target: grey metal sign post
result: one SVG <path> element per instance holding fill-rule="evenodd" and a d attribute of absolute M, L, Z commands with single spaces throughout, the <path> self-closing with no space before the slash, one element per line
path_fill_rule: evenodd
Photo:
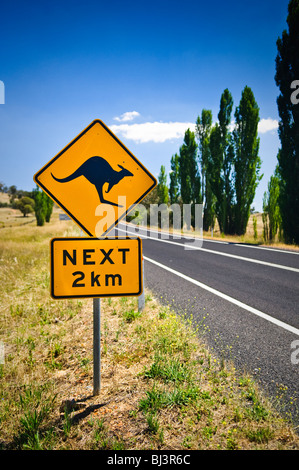
<path fill-rule="evenodd" d="M 101 302 L 100 298 L 94 298 L 93 301 L 93 394 L 97 396 L 100 392 L 101 382 L 101 370 L 100 372 L 101 364 L 101 356 L 100 339 L 101 335 L 100 330 Z"/>
<path fill-rule="evenodd" d="M 145 306 L 145 302 L 144 285 L 144 260 L 142 256 L 142 268 L 143 278 L 142 280 L 143 290 L 141 294 L 138 298 L 138 311 L 141 312 L 142 312 Z"/>

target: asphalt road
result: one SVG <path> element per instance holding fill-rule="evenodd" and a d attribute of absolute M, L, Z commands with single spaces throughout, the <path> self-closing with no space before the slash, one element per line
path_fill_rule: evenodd
<path fill-rule="evenodd" d="M 145 284 L 161 301 L 180 313 L 192 314 L 195 322 L 206 325 L 203 339 L 220 356 L 232 359 L 238 369 L 250 372 L 273 397 L 281 393 L 281 386 L 287 387 L 285 393 L 287 403 L 289 397 L 298 398 L 298 402 L 287 406 L 287 412 L 291 411 L 295 420 L 299 425 L 299 308 L 299 253 L 289 251 L 214 241 L 204 240 L 201 247 L 195 246 L 192 238 L 178 239 L 170 238 L 161 240 L 157 232 L 141 229 L 138 234 L 143 240 L 144 271 Z M 132 227 L 119 224 L 118 236 L 133 236 Z"/>

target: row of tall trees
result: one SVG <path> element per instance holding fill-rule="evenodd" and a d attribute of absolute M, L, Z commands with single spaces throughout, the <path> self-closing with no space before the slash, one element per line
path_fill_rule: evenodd
<path fill-rule="evenodd" d="M 222 233 L 241 235 L 245 233 L 255 192 L 260 179 L 261 160 L 259 156 L 259 142 L 258 133 L 259 109 L 251 89 L 246 86 L 243 91 L 239 106 L 235 109 L 233 122 L 233 100 L 228 88 L 224 91 L 221 97 L 217 123 L 213 124 L 213 118 L 211 110 L 203 109 L 196 122 L 196 130 L 194 134 L 188 129 L 185 134 L 184 141 L 178 153 L 171 157 L 170 185 L 167 192 L 165 169 L 158 186 L 163 185 L 163 192 L 158 191 L 158 202 L 203 203 L 204 210 L 203 225 L 204 231 L 214 226 L 216 217 Z M 277 49 L 275 81 L 280 93 L 277 99 L 278 112 L 280 119 L 278 132 L 281 144 L 277 156 L 277 166 L 268 183 L 268 187 L 263 199 L 264 240 L 272 240 L 278 235 L 283 242 L 299 244 L 299 65 L 299 0 L 289 0 L 287 22 L 288 27 L 277 40 Z"/>
<path fill-rule="evenodd" d="M 203 109 L 196 122 L 195 133 L 189 129 L 185 132 L 184 141 L 178 152 L 171 157 L 170 185 L 166 192 L 165 168 L 161 167 L 159 178 L 158 193 L 160 203 L 175 203 L 190 204 L 203 203 L 203 229 L 207 230 L 213 226 L 217 217 L 221 232 L 228 234 L 245 234 L 250 212 L 250 208 L 254 198 L 257 185 L 261 178 L 260 172 L 261 162 L 259 155 L 259 142 L 258 133 L 259 109 L 252 91 L 247 85 L 243 91 L 239 105 L 234 112 L 234 125 L 232 121 L 233 99 L 231 94 L 227 88 L 221 97 L 217 123 L 213 124 L 212 110 Z"/>

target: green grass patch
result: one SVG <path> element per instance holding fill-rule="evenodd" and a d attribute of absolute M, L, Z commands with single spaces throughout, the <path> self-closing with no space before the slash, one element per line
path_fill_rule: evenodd
<path fill-rule="evenodd" d="M 250 450 L 259 449 L 299 449 L 299 440 L 294 426 L 282 418 L 251 377 L 236 371 L 232 363 L 216 357 L 204 343 L 204 325 L 196 325 L 191 314 L 201 308 L 200 299 L 194 298 L 186 315 L 179 316 L 156 300 L 154 293 L 146 291 L 144 311 L 139 312 L 137 299 L 129 297 L 101 299 L 101 390 L 99 396 L 93 396 L 93 352 L 92 299 L 52 300 L 49 290 L 49 244 L 52 237 L 79 235 L 79 231 L 71 221 L 59 221 L 55 212 L 51 223 L 39 228 L 32 223 L 10 227 L 9 212 L 4 212 L 1 219 L 6 222 L 0 230 L 1 296 L 0 337 L 5 349 L 5 361 L 0 366 L 0 449 L 78 450 L 98 449 L 105 450 L 242 449 Z M 66 402 L 71 404 L 68 408 L 61 405 Z M 21 221 L 14 219 L 13 224 Z"/>
<path fill-rule="evenodd" d="M 153 364 L 149 368 L 145 370 L 144 375 L 146 377 L 155 379 L 156 378 L 161 379 L 166 382 L 170 381 L 179 382 L 183 382 L 191 380 L 192 375 L 192 371 L 187 363 L 183 363 L 177 358 L 170 358 L 162 354 L 157 353 L 154 360 Z"/>

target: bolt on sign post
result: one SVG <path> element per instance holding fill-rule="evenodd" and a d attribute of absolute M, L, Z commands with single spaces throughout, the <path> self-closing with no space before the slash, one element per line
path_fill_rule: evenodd
<path fill-rule="evenodd" d="M 94 396 L 100 393 L 100 317 L 101 311 L 100 298 L 116 296 L 142 296 L 143 288 L 142 244 L 140 238 L 104 238 L 157 184 L 156 179 L 149 172 L 101 120 L 95 120 L 87 127 L 62 150 L 34 175 L 34 180 L 90 238 L 55 238 L 50 241 L 51 263 L 51 296 L 56 299 L 93 297 L 93 340 L 94 372 Z"/>

